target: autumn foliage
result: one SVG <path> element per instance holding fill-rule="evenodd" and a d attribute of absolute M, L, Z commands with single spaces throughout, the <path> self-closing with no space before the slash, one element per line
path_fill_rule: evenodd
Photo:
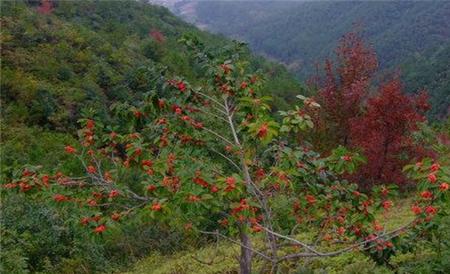
<path fill-rule="evenodd" d="M 37 9 L 38 13 L 43 14 L 50 14 L 52 13 L 54 9 L 53 6 L 53 2 L 50 0 L 41 0 L 40 6 Z"/>
<path fill-rule="evenodd" d="M 426 121 L 424 114 L 428 107 L 426 91 L 415 98 L 405 95 L 400 81 L 397 77 L 385 83 L 381 83 L 377 91 L 374 86 L 373 76 L 377 68 L 377 61 L 374 51 L 365 44 L 358 33 L 352 32 L 343 37 L 336 51 L 336 65 L 330 60 L 326 61 L 324 78 L 320 81 L 317 99 L 321 106 L 320 114 L 313 112 L 317 126 L 312 142 L 325 153 L 337 145 L 342 145 L 362 151 L 367 160 L 367 164 L 355 175 L 349 178 L 366 188 L 376 184 L 391 183 L 402 185 L 406 182 L 401 170 L 404 165 L 425 155 L 426 151 L 420 149 L 420 145 L 413 142 L 412 133 L 418 129 L 418 123 Z"/>
<path fill-rule="evenodd" d="M 157 43 L 163 43 L 166 39 L 163 33 L 156 29 L 152 29 L 149 33 L 149 36 L 154 39 Z"/>
<path fill-rule="evenodd" d="M 397 78 L 391 81 L 382 85 L 377 95 L 369 99 L 366 106 L 366 112 L 362 116 L 351 119 L 351 129 L 350 133 L 352 146 L 362 149 L 367 158 L 367 164 L 363 166 L 356 176 L 358 182 L 362 182 L 367 186 L 391 183 L 402 185 L 406 183 L 406 179 L 402 172 L 403 167 L 414 159 L 420 159 L 426 155 L 426 151 L 418 144 L 414 142 L 411 133 L 418 130 L 418 123 L 426 120 L 423 114 L 428 108 L 426 93 L 415 97 L 403 95 L 401 83 Z"/>
<path fill-rule="evenodd" d="M 364 101 L 368 95 L 372 77 L 378 66 L 377 60 L 374 52 L 370 47 L 366 46 L 361 38 L 357 33 L 352 32 L 345 35 L 342 39 L 336 51 L 336 61 L 327 60 L 325 66 L 325 77 L 321 81 L 317 99 L 322 108 L 319 119 L 317 119 L 319 130 L 326 136 L 325 140 L 321 139 L 322 143 L 317 145 L 322 146 L 326 149 L 332 148 L 337 144 L 348 145 L 350 132 L 350 120 L 362 114 Z"/>

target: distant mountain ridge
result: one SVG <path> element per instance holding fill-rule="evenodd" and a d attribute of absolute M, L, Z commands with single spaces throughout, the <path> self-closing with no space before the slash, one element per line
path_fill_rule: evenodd
<path fill-rule="evenodd" d="M 356 28 L 361 30 L 368 42 L 372 44 L 377 54 L 382 72 L 401 70 L 407 87 L 413 92 L 422 88 L 428 88 L 432 96 L 433 114 L 442 117 L 448 114 L 450 97 L 449 74 L 450 59 L 437 59 L 433 57 L 444 48 L 450 46 L 450 1 L 362 1 L 358 2 L 338 1 L 188 1 L 169 1 L 171 10 L 186 20 L 206 29 L 248 42 L 251 48 L 258 53 L 282 62 L 302 79 L 307 79 L 315 72 L 316 64 L 331 56 L 338 41 L 343 34 Z M 427 66 L 432 72 L 418 73 L 427 62 L 432 62 L 435 66 Z M 434 71 L 438 66 L 440 71 Z"/>

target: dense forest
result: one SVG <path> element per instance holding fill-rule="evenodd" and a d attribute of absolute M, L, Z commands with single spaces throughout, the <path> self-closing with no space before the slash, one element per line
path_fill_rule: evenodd
<path fill-rule="evenodd" d="M 240 8 L 232 10 L 243 25 L 226 14 L 227 9 L 238 2 L 203 2 L 197 6 L 198 15 L 219 29 L 228 20 L 234 36 L 245 27 L 252 24 L 276 35 L 290 34 L 293 41 L 264 39 L 272 44 L 255 48 L 259 53 L 270 47 L 274 51 L 265 53 L 285 64 L 254 54 L 247 44 L 202 30 L 174 15 L 166 8 L 143 1 L 101 1 L 17 0 L 1 2 L 1 27 L 0 256 L 0 273 L 342 273 L 446 273 L 450 266 L 450 190 L 450 118 L 426 120 L 431 110 L 442 115 L 448 106 L 448 29 L 433 26 L 446 24 L 445 12 L 424 3 L 397 3 L 390 16 L 405 18 L 404 24 L 376 37 L 351 27 L 353 18 L 348 18 L 346 26 L 338 24 L 334 15 L 349 10 L 356 16 L 367 17 L 366 2 L 344 9 L 335 3 L 319 3 L 320 9 L 308 3 L 281 2 L 273 3 L 239 2 Z M 276 16 L 303 3 L 314 12 L 301 14 L 305 24 L 316 24 L 319 17 L 328 17 L 338 28 L 331 38 L 318 27 L 305 32 L 288 30 Z M 405 42 L 405 47 L 396 47 L 390 42 L 402 40 L 398 33 L 415 28 L 401 5 L 408 5 L 415 15 L 422 9 L 427 30 Z M 292 72 L 292 60 L 301 60 L 301 69 L 314 67 L 316 57 L 322 64 L 316 76 L 303 84 Z M 400 63 L 404 72 L 403 77 L 389 70 Z M 375 42 L 386 36 L 381 54 Z M 279 13 L 267 14 L 262 11 L 270 6 Z M 430 90 L 431 100 L 426 92 L 410 93 L 423 88 Z M 418 41 L 424 37 L 431 40 L 422 46 Z M 430 23 L 428 13 L 439 15 Z M 381 2 L 378 9 L 389 18 Z M 269 19 L 282 25 L 263 23 Z M 306 56 L 297 54 L 310 49 Z M 297 21 L 296 15 L 287 21 Z"/>
<path fill-rule="evenodd" d="M 173 6 L 174 11 L 191 21 L 210 30 L 248 42 L 251 48 L 257 52 L 284 63 L 302 79 L 306 80 L 316 73 L 316 65 L 321 64 L 324 59 L 330 57 L 340 37 L 348 31 L 359 29 L 378 54 L 381 69 L 379 77 L 383 77 L 387 71 L 400 71 L 411 93 L 424 88 L 429 89 L 434 107 L 432 114 L 442 117 L 447 115 L 450 90 L 448 85 L 449 73 L 447 62 L 450 39 L 450 4 L 446 1 L 425 2 L 421 1 L 360 1 L 356 2 L 342 1 L 209 1 L 180 1 Z"/>

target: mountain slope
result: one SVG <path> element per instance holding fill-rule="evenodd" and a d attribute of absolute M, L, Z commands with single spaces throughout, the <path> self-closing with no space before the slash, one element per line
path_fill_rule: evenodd
<path fill-rule="evenodd" d="M 450 45 L 450 1 L 364 1 L 354 2 L 338 1 L 197 1 L 181 1 L 172 8 L 195 23 L 213 31 L 248 42 L 251 48 L 258 52 L 276 59 L 284 63 L 302 79 L 307 79 L 315 72 L 316 64 L 331 56 L 341 36 L 354 29 L 361 30 L 367 41 L 372 44 L 379 58 L 380 68 L 386 72 L 398 69 L 404 63 L 419 55 L 421 60 L 432 60 L 438 47 Z M 442 100 L 450 91 L 447 84 L 448 79 L 436 83 L 434 77 L 423 77 L 409 69 L 404 71 L 404 80 L 423 83 L 421 87 L 407 83 L 412 92 L 423 87 L 429 88 L 434 101 L 439 101 L 434 110 L 435 114 L 444 115 L 449 103 Z M 441 66 L 449 66 L 449 59 L 440 59 Z M 185 6 L 189 6 L 190 12 L 185 11 Z"/>
<path fill-rule="evenodd" d="M 51 173 L 58 171 L 68 175 L 80 174 L 80 166 L 76 159 L 64 152 L 64 146 L 74 144 L 79 127 L 77 120 L 86 112 L 106 125 L 111 125 L 110 106 L 117 102 L 127 102 L 132 109 L 146 93 L 159 88 L 161 74 L 168 79 L 175 75 L 183 77 L 195 86 L 205 82 L 199 67 L 192 60 L 192 54 L 177 41 L 185 35 L 197 36 L 209 50 L 233 46 L 230 40 L 201 31 L 172 15 L 167 9 L 135 1 L 53 1 L 50 7 L 45 7 L 37 1 L 2 1 L 1 6 L 1 68 L 0 175 L 2 183 L 6 183 L 26 165 L 40 166 L 40 171 Z M 152 251 L 168 252 L 184 246 L 177 232 L 139 218 L 117 224 L 116 230 L 104 238 L 94 237 L 91 232 L 81 225 L 78 218 L 67 220 L 80 206 L 63 206 L 38 194 L 31 197 L 15 191 L 5 195 L 2 187 L 0 209 L 2 216 L 0 222 L 1 232 L 0 273 L 113 273 L 125 268 L 128 264 Z M 263 92 L 275 94 L 277 108 L 287 103 L 286 98 L 301 92 L 300 83 L 291 76 L 284 67 L 253 56 L 248 50 L 242 54 L 253 70 L 262 70 L 268 77 Z"/>
<path fill-rule="evenodd" d="M 196 68 L 192 64 L 188 53 L 178 41 L 185 34 L 196 35 L 209 49 L 232 44 L 230 40 L 203 32 L 175 17 L 166 8 L 133 1 L 57 1 L 49 12 L 38 12 L 39 3 L 24 1 L 2 2 L 2 87 L 3 116 L 13 122 L 46 127 L 52 129 L 64 130 L 75 127 L 81 111 L 96 109 L 98 113 L 107 116 L 109 105 L 115 101 L 136 101 L 153 88 L 152 78 L 157 77 L 159 73 L 182 75 L 192 82 L 200 81 Z M 266 91 L 277 95 L 277 106 L 285 105 L 290 92 L 295 95 L 302 87 L 283 67 L 253 56 L 247 52 L 249 62 L 256 69 L 261 69 L 270 74 Z"/>

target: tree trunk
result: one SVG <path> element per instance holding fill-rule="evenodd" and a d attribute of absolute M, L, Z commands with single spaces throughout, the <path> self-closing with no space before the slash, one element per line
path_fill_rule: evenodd
<path fill-rule="evenodd" d="M 245 230 L 245 224 L 244 224 L 239 228 L 240 232 L 241 250 L 240 259 L 240 274 L 251 274 L 252 266 L 252 252 L 250 248 L 251 248 L 251 241 L 248 235 Z"/>

